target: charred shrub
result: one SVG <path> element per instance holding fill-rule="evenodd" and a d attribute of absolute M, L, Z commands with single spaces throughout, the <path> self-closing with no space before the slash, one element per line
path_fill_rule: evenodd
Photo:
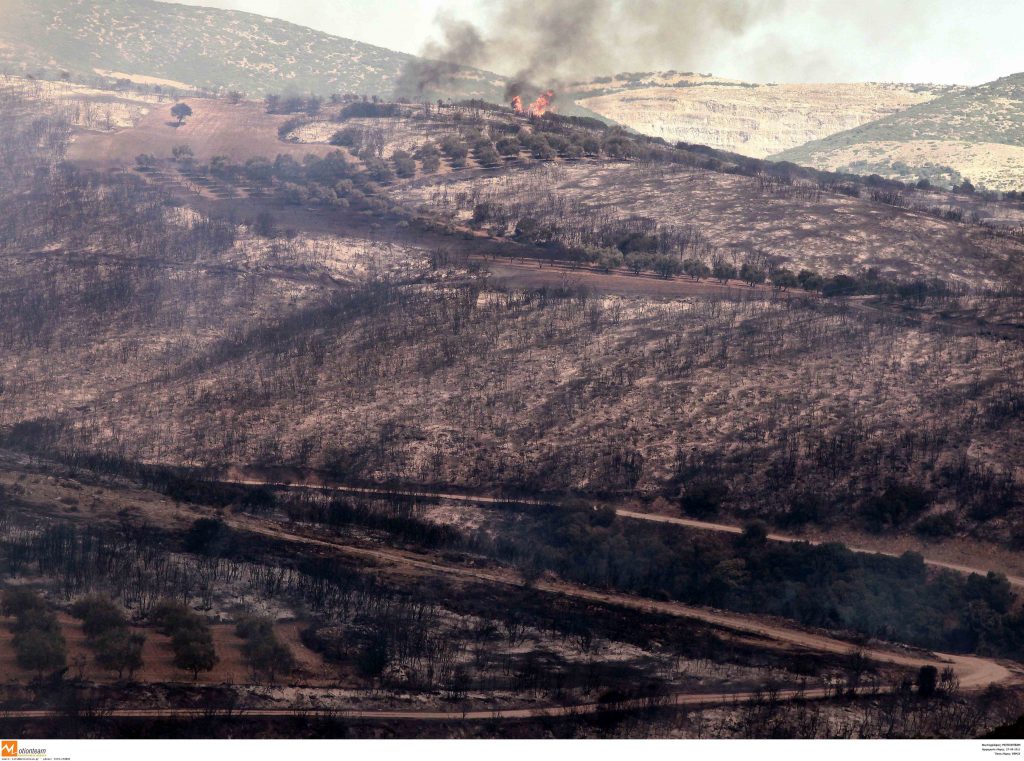
<path fill-rule="evenodd" d="M 702 479 L 692 482 L 686 486 L 680 501 L 680 508 L 685 514 L 699 518 L 715 517 L 729 493 L 728 487 L 724 484 L 713 480 Z"/>
<path fill-rule="evenodd" d="M 921 487 L 893 482 L 889 484 L 883 493 L 869 499 L 861 510 L 866 524 L 871 531 L 881 531 L 887 528 L 898 527 L 924 512 L 931 503 L 931 495 Z"/>

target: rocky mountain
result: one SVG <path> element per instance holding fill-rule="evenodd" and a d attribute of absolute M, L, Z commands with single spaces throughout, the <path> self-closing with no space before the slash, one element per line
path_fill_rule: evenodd
<path fill-rule="evenodd" d="M 236 89 L 257 97 L 269 92 L 295 91 L 324 94 L 343 92 L 392 96 L 399 89 L 401 72 L 420 58 L 250 13 L 161 3 L 150 0 L 0 0 L 0 62 L 8 71 L 51 72 L 62 69 L 77 74 L 98 74 L 169 86 Z M 505 85 L 500 77 L 478 70 L 458 68 L 448 86 L 424 96 L 478 97 L 503 102 Z"/>
<path fill-rule="evenodd" d="M 1024 72 L 975 87 L 957 91 L 843 132 L 779 153 L 773 157 L 827 169 L 839 169 L 905 179 L 925 178 L 942 185 L 957 184 L 967 177 L 975 184 L 998 190 L 1018 190 L 1024 187 Z"/>
<path fill-rule="evenodd" d="M 643 133 L 668 140 L 702 144 L 755 157 L 765 157 L 931 101 L 950 89 L 928 85 L 873 83 L 839 84 L 753 84 L 698 74 L 669 72 L 660 74 L 626 75 L 575 85 L 574 94 L 579 104 L 601 115 Z"/>

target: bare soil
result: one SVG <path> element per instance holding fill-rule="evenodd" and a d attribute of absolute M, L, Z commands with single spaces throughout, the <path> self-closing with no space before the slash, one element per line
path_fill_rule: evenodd
<path fill-rule="evenodd" d="M 276 130 L 290 117 L 266 114 L 263 104 L 247 101 L 233 105 L 221 100 L 191 98 L 186 100 L 194 113 L 180 127 L 169 113 L 170 104 L 154 108 L 132 128 L 110 133 L 99 134 L 89 133 L 76 135 L 69 150 L 69 158 L 86 166 L 97 168 L 134 167 L 136 155 L 151 154 L 159 158 L 170 158 L 172 148 L 179 145 L 190 145 L 197 161 L 206 162 L 219 155 L 241 163 L 255 156 L 272 158 L 281 153 L 300 159 L 307 154 L 323 155 L 331 150 L 329 146 L 282 143 Z"/>

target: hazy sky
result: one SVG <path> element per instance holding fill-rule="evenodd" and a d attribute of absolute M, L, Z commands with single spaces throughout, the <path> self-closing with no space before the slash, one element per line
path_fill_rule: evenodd
<path fill-rule="evenodd" d="M 633 70 L 675 69 L 697 71 L 752 81 L 898 81 L 976 84 L 1024 70 L 1024 47 L 1019 40 L 1024 24 L 1024 0 L 659 0 L 591 0 L 607 14 L 609 30 L 602 54 L 585 63 L 594 75 Z M 279 18 L 335 34 L 410 53 L 420 53 L 429 39 L 438 37 L 439 13 L 480 26 L 488 39 L 497 39 L 499 20 L 512 4 L 517 12 L 532 5 L 511 0 L 177 0 L 188 4 L 237 9 Z M 502 59 L 485 62 L 496 71 L 511 75 L 519 63 L 507 49 Z M 717 19 L 703 20 L 708 16 L 739 14 L 743 23 L 729 24 Z M 552 8 L 558 9 L 559 0 L 536 0 Z M 564 0 L 567 5 L 585 6 L 588 0 Z M 652 18 L 642 18 L 653 6 Z"/>

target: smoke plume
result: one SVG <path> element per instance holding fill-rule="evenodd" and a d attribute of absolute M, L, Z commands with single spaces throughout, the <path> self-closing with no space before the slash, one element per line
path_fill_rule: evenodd
<path fill-rule="evenodd" d="M 461 67 L 483 68 L 511 76 L 507 97 L 519 96 L 527 84 L 539 86 L 590 79 L 597 75 L 621 72 L 625 58 L 634 66 L 655 69 L 698 67 L 701 55 L 743 34 L 767 13 L 779 10 L 785 0 L 502 0 L 496 4 L 488 22 L 480 28 L 444 15 L 438 19 L 440 38 L 428 44 L 421 55 L 430 60 L 412 65 L 403 77 L 406 90 L 411 86 L 420 91 L 444 86 Z"/>
<path fill-rule="evenodd" d="M 409 64 L 402 73 L 398 88 L 400 92 L 419 93 L 446 84 L 464 66 L 474 67 L 485 59 L 487 43 L 479 30 L 470 23 L 441 14 L 437 21 L 441 37 L 441 41 L 431 40 L 425 45 L 421 60 Z"/>

